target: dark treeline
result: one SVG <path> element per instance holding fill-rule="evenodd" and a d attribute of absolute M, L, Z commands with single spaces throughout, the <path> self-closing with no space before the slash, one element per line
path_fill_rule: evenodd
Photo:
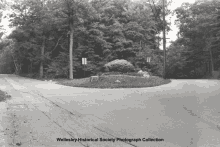
<path fill-rule="evenodd" d="M 152 1 L 151 4 L 144 0 L 140 1 L 120 0 L 24 0 L 15 1 L 11 7 L 12 12 L 9 16 L 11 24 L 15 29 L 7 38 L 2 40 L 0 44 L 0 72 L 5 73 L 28 74 L 32 76 L 49 77 L 82 78 L 84 69 L 87 76 L 94 75 L 101 71 L 103 65 L 115 59 L 124 59 L 130 61 L 136 68 L 140 68 L 149 71 L 158 76 L 162 76 L 163 72 L 163 54 L 159 49 L 159 43 L 160 39 L 157 37 L 163 30 L 161 1 Z M 213 70 L 217 70 L 219 66 L 219 19 L 219 9 L 220 3 L 216 1 L 185 4 L 181 7 L 176 9 L 177 18 L 176 22 L 180 30 L 178 39 L 172 43 L 167 52 L 167 77 L 172 78 L 200 78 L 208 74 Z M 87 57 L 88 63 L 84 68 L 82 65 L 82 57 Z M 150 63 L 146 62 L 149 55 L 152 59 Z M 167 21 L 166 26 L 167 31 L 171 30 Z M 166 9 L 166 16 L 171 12 Z"/>
<path fill-rule="evenodd" d="M 11 7 L 13 13 L 9 16 L 11 24 L 15 29 L 5 42 L 9 41 L 15 47 L 10 51 L 13 55 L 14 72 L 21 74 L 38 74 L 42 77 L 44 76 L 69 77 L 69 67 L 73 67 L 73 77 L 77 78 L 82 76 L 82 71 L 85 70 L 87 75 L 95 74 L 100 71 L 101 67 L 106 63 L 115 59 L 125 59 L 131 62 L 137 67 L 151 69 L 152 72 L 158 75 L 162 75 L 162 56 L 157 54 L 159 49 L 157 35 L 162 31 L 161 10 L 161 5 L 151 5 L 143 1 L 134 2 L 127 0 L 94 0 L 90 1 L 86 0 L 21 0 L 16 2 Z M 82 57 L 87 57 L 88 64 L 85 68 L 81 65 Z M 152 56 L 152 62 L 148 64 L 146 56 Z M 3 40 L 2 47 L 5 44 Z M 68 64 L 72 62 L 72 66 Z M 73 60 L 70 62 L 70 57 Z"/>
<path fill-rule="evenodd" d="M 212 1 L 197 2 L 193 4 L 185 3 L 179 8 L 174 11 L 177 17 L 176 24 L 179 28 L 178 36 L 179 36 L 177 40 L 172 43 L 168 50 L 168 63 L 169 67 L 167 75 L 173 78 L 201 78 L 215 71 L 219 70 L 220 64 L 220 35 L 220 4 L 219 0 L 214 0 Z"/>

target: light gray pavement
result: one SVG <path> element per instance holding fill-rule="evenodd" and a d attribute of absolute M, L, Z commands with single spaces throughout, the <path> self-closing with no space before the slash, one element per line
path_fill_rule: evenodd
<path fill-rule="evenodd" d="M 95 89 L 68 87 L 41 81 L 19 77 L 14 75 L 0 75 L 0 89 L 8 92 L 13 98 L 6 103 L 0 103 L 2 116 L 1 130 L 8 128 L 15 132 L 17 126 L 17 131 L 20 136 L 15 134 L 9 138 L 10 131 L 3 132 L 0 136 L 7 138 L 1 141 L 8 144 L 12 143 L 25 142 L 20 146 L 26 146 L 30 145 L 35 146 L 67 146 L 86 146 L 87 143 L 90 146 L 114 146 L 163 147 L 196 147 L 215 147 L 220 146 L 220 109 L 219 105 L 220 99 L 220 81 L 216 80 L 174 80 L 169 84 L 155 87 L 145 88 L 121 89 Z M 165 140 L 161 142 L 140 141 L 128 143 L 118 142 L 60 142 L 55 141 L 57 137 L 64 138 L 127 138 L 131 139 L 138 138 L 160 138 Z M 21 122 L 24 120 L 28 120 L 29 127 L 24 128 L 23 122 L 16 125 L 11 122 Z M 30 140 L 35 143 L 24 143 Z M 35 132 L 33 136 L 30 132 Z M 16 103 L 23 105 L 15 105 Z"/>

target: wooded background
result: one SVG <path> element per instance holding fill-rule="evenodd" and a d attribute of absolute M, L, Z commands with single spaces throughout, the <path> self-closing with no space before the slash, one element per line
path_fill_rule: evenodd
<path fill-rule="evenodd" d="M 35 77 L 70 78 L 82 78 L 84 69 L 87 76 L 94 75 L 101 71 L 104 64 L 116 59 L 124 59 L 129 61 L 137 68 L 149 71 L 155 75 L 159 76 L 163 76 L 163 52 L 159 48 L 159 43 L 162 38 L 157 37 L 163 31 L 162 12 L 162 4 L 161 0 L 152 0 L 148 1 L 144 0 L 139 1 L 121 0 L 23 0 L 17 0 L 9 5 L 1 0 L 1 8 L 3 11 L 6 7 L 11 9 L 11 13 L 8 17 L 11 24 L 15 29 L 7 38 L 1 39 L 0 46 L 0 73 L 13 73 Z M 193 4 L 185 3 L 179 8 L 172 12 L 166 8 L 166 15 L 173 13 L 177 15 L 176 23 L 179 28 L 178 39 L 171 44 L 167 51 L 167 71 L 166 76 L 169 78 L 201 78 L 208 74 L 213 70 L 218 70 L 220 62 L 219 36 L 220 24 L 220 2 L 216 0 L 207 2 L 198 2 Z M 88 62 L 85 68 L 82 65 L 82 57 L 86 57 Z M 166 31 L 170 31 L 170 23 L 166 21 Z M 151 58 L 151 63 L 146 62 L 149 55 Z"/>

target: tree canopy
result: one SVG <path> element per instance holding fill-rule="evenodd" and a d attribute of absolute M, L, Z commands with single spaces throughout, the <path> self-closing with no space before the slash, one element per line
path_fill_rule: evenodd
<path fill-rule="evenodd" d="M 158 42 L 158 36 L 163 30 L 162 11 L 161 0 L 151 0 L 149 4 L 143 0 L 138 1 L 124 0 L 66 0 L 62 1 L 56 0 L 20 0 L 14 2 L 11 6 L 12 12 L 9 16 L 11 24 L 15 29 L 7 38 L 0 43 L 0 47 L 3 63 L 10 62 L 10 72 L 14 71 L 19 74 L 29 74 L 44 77 L 53 77 L 78 78 L 82 77 L 83 70 L 87 76 L 93 75 L 101 71 L 104 64 L 116 59 L 124 59 L 129 61 L 137 68 L 145 69 L 158 76 L 162 76 L 163 59 L 163 55 L 159 49 Z M 177 17 L 176 24 L 179 28 L 178 37 L 168 48 L 167 53 L 167 66 L 166 73 L 169 78 L 200 78 L 219 68 L 220 62 L 219 39 L 220 33 L 220 3 L 218 0 L 195 2 L 194 4 L 184 3 L 174 11 Z M 86 66 L 82 66 L 82 58 L 87 57 L 88 63 Z M 170 30 L 170 24 L 166 21 L 166 31 Z M 147 62 L 147 57 L 151 57 L 151 63 Z M 166 9 L 166 15 L 171 13 L 169 9 Z M 3 56 L 10 56 L 10 59 Z"/>
<path fill-rule="evenodd" d="M 167 50 L 170 54 L 179 53 L 179 60 L 174 65 L 170 63 L 169 68 L 177 68 L 173 72 L 169 71 L 170 72 L 170 76 L 174 74 L 176 78 L 178 72 L 187 77 L 200 78 L 207 74 L 208 71 L 218 70 L 219 66 L 219 50 L 219 43 L 218 45 L 219 39 L 218 35 L 219 29 L 219 10 L 220 2 L 216 0 L 211 1 L 206 1 L 198 2 L 191 4 L 187 3 L 183 3 L 181 7 L 177 8 L 175 11 L 177 18 L 176 23 L 179 29 L 178 35 L 179 37 L 170 47 L 171 50 Z M 174 60 L 168 59 L 172 61 Z"/>
<path fill-rule="evenodd" d="M 62 1 L 56 0 L 21 0 L 14 1 L 11 7 L 12 12 L 9 16 L 11 24 L 10 25 L 16 28 L 9 36 L 11 46 L 14 45 L 14 48 L 10 51 L 13 58 L 14 68 L 17 73 L 22 74 L 27 74 L 38 75 L 41 77 L 61 77 L 80 78 L 84 69 L 87 76 L 95 74 L 101 70 L 104 64 L 115 59 L 124 59 L 132 62 L 135 66 L 143 68 L 149 68 L 158 75 L 163 75 L 160 70 L 162 61 L 162 56 L 155 51 L 159 50 L 157 35 L 161 33 L 162 29 L 162 19 L 160 1 L 149 4 L 144 1 L 118 0 L 66 0 Z M 86 57 L 88 61 L 88 65 L 84 68 L 81 63 L 82 57 Z M 146 56 L 153 56 L 152 63 L 147 62 Z"/>

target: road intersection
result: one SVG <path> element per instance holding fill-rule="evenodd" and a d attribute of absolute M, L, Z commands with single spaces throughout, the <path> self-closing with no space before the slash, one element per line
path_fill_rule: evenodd
<path fill-rule="evenodd" d="M 87 146 L 91 147 L 106 146 L 113 147 L 118 146 L 157 147 L 155 146 L 180 147 L 186 146 L 190 147 L 199 146 L 216 146 L 220 145 L 220 109 L 219 105 L 220 99 L 220 81 L 216 80 L 173 80 L 168 84 L 155 87 L 143 88 L 121 89 L 98 89 L 80 88 L 64 86 L 48 82 L 29 79 L 13 75 L 0 75 L 0 90 L 5 91 L 13 97 L 10 100 L 0 103 L 1 109 L 1 121 L 0 145 L 11 146 L 57 146 Z M 93 139 L 93 141 L 78 141 L 79 138 L 84 139 Z M 57 141 L 57 138 L 63 139 L 63 141 Z"/>

